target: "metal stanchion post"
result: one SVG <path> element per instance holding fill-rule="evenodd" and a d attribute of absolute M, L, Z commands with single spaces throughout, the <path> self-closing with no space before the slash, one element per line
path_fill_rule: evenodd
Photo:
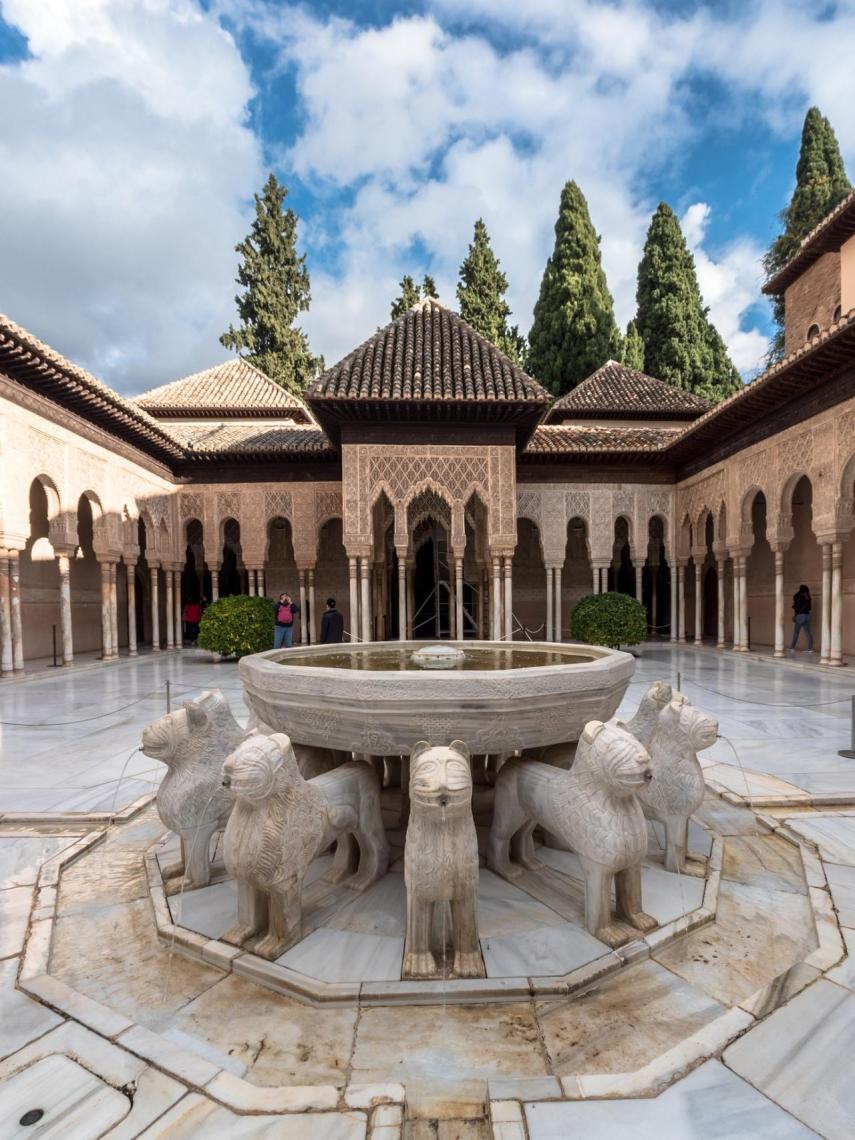
<path fill-rule="evenodd" d="M 52 627 L 52 652 L 53 658 L 52 667 L 58 667 L 57 654 L 57 635 L 56 626 L 55 623 Z"/>
<path fill-rule="evenodd" d="M 850 749 L 839 750 L 839 755 L 844 758 L 855 759 L 855 695 L 851 699 L 851 716 L 850 739 L 851 745 Z"/>
<path fill-rule="evenodd" d="M 169 713 L 171 712 L 171 681 L 167 678 L 166 683 L 166 712 Z"/>
<path fill-rule="evenodd" d="M 682 692 L 682 680 L 681 673 L 679 670 L 677 673 L 677 690 Z"/>

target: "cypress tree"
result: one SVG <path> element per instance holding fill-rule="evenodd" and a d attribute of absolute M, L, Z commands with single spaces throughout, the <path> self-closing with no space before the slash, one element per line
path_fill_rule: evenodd
<path fill-rule="evenodd" d="M 395 320 L 411 309 L 421 298 L 421 288 L 415 282 L 412 276 L 408 274 L 401 279 L 400 285 L 401 293 L 392 303 L 390 310 L 391 319 Z M 426 277 L 425 281 L 430 283 L 434 288 L 432 279 Z"/>
<path fill-rule="evenodd" d="M 764 256 L 764 269 L 770 277 L 784 266 L 796 253 L 802 240 L 852 188 L 846 173 L 836 137 L 830 123 L 815 106 L 807 111 L 803 126 L 799 157 L 796 169 L 796 185 L 790 204 L 780 214 L 782 229 Z M 778 327 L 768 355 L 769 364 L 782 356 L 784 343 L 784 297 L 778 296 L 773 299 L 774 318 Z"/>
<path fill-rule="evenodd" d="M 645 368 L 650 375 L 713 400 L 719 400 L 737 389 L 740 382 L 738 373 L 730 360 L 723 341 L 708 318 L 708 311 L 703 305 L 695 271 L 694 260 L 685 242 L 678 219 L 667 204 L 661 202 L 652 218 L 638 272 L 636 325 L 643 343 Z"/>
<path fill-rule="evenodd" d="M 430 274 L 425 274 L 423 279 L 422 290 L 422 297 L 427 298 L 438 299 L 438 293 L 434 279 Z"/>
<path fill-rule="evenodd" d="M 235 247 L 242 258 L 236 281 L 243 291 L 235 297 L 240 323 L 239 327 L 231 326 L 220 338 L 220 344 L 236 351 L 283 387 L 297 393 L 301 392 L 323 366 L 323 359 L 312 354 L 306 334 L 294 324 L 298 313 L 308 310 L 311 298 L 310 281 L 305 255 L 298 255 L 296 246 L 297 216 L 291 208 L 283 209 L 287 191 L 271 172 L 260 196 L 255 194 L 255 217 L 249 235 Z"/>
<path fill-rule="evenodd" d="M 516 363 L 520 363 L 524 344 L 517 327 L 507 325 L 511 310 L 505 299 L 508 282 L 493 251 L 485 223 L 479 218 L 475 223 L 473 240 L 460 269 L 457 293 L 462 318 Z"/>
<path fill-rule="evenodd" d="M 629 367 L 641 372 L 645 371 L 644 344 L 637 327 L 637 323 L 634 318 L 628 322 L 623 347 L 622 361 Z"/>
<path fill-rule="evenodd" d="M 529 338 L 528 370 L 556 395 L 564 394 L 609 359 L 620 356 L 622 338 L 615 322 L 613 304 L 601 263 L 599 239 L 592 225 L 585 198 L 576 183 L 571 181 L 562 190 L 559 213 L 555 228 L 555 246 L 544 271 Z"/>

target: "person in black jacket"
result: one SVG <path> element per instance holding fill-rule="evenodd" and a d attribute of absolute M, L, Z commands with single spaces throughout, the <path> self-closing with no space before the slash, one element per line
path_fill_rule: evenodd
<path fill-rule="evenodd" d="M 336 609 L 336 599 L 331 597 L 327 599 L 327 608 L 322 617 L 320 636 L 320 644 L 341 643 L 343 639 L 344 625 L 342 614 Z"/>
<path fill-rule="evenodd" d="M 793 599 L 794 625 L 791 646 L 791 650 L 795 650 L 801 630 L 804 630 L 808 641 L 808 652 L 813 652 L 813 638 L 810 621 L 812 602 L 810 591 L 807 585 L 801 584 Z"/>

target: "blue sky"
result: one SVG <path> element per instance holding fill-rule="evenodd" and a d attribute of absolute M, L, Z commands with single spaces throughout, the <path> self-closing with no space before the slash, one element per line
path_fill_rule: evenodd
<path fill-rule="evenodd" d="M 514 319 L 528 331 L 563 181 L 574 177 L 587 195 L 621 323 L 633 315 L 636 268 L 651 210 L 665 198 L 682 218 L 707 304 L 743 375 L 752 375 L 762 358 L 770 328 L 759 263 L 791 190 L 802 120 L 807 106 L 817 102 L 837 131 L 851 174 L 855 173 L 855 0 L 814 6 L 783 0 L 708 4 L 622 0 L 427 0 L 415 6 L 376 0 L 295 5 L 265 0 L 0 0 L 0 158 L 5 177 L 0 181 L 0 309 L 122 391 L 133 392 L 207 366 L 225 355 L 216 338 L 234 317 L 235 244 L 249 228 L 252 195 L 272 167 L 288 186 L 312 272 L 313 304 L 302 324 L 330 364 L 384 323 L 401 274 L 433 272 L 443 300 L 453 306 L 457 271 L 478 216 L 484 217 L 509 280 Z"/>

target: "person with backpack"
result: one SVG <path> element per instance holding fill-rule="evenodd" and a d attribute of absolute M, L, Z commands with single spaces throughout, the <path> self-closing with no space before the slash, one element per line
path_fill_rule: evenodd
<path fill-rule="evenodd" d="M 280 595 L 275 610 L 274 648 L 291 648 L 293 644 L 293 633 L 294 619 L 300 612 L 299 606 L 293 602 L 289 593 L 283 591 Z"/>
<path fill-rule="evenodd" d="M 801 630 L 804 630 L 808 641 L 808 652 L 813 652 L 813 638 L 810 621 L 812 601 L 808 585 L 802 584 L 799 589 L 793 597 L 794 626 L 790 650 L 795 651 Z"/>

